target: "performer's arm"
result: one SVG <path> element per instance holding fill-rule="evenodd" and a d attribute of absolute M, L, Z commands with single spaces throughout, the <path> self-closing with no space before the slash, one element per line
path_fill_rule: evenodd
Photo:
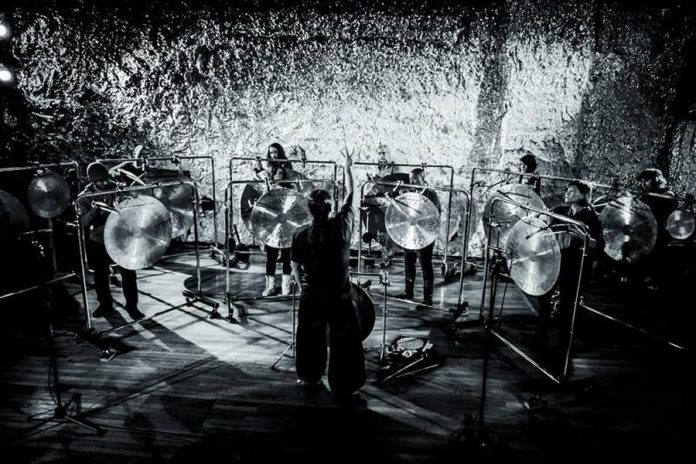
<path fill-rule="evenodd" d="M 80 222 L 83 227 L 87 227 L 91 225 L 95 220 L 98 215 L 98 208 L 92 204 L 94 197 L 88 198 L 81 197 L 77 200 Z"/>
<path fill-rule="evenodd" d="M 352 166 L 353 162 L 352 158 L 352 154 L 345 150 L 344 154 L 345 158 L 344 170 L 345 178 L 345 194 L 343 202 L 341 209 L 342 209 L 346 206 L 351 206 L 352 204 L 354 188 L 354 184 L 352 170 Z"/>

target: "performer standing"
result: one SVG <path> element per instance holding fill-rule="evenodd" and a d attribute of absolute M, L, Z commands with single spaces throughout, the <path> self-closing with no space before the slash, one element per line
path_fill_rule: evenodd
<path fill-rule="evenodd" d="M 678 202 L 674 194 L 660 170 L 655 168 L 651 168 L 642 170 L 637 179 L 641 183 L 642 189 L 640 200 L 649 206 L 657 222 L 657 236 L 655 246 L 650 254 L 643 262 L 639 263 L 637 272 L 642 276 L 642 283 L 651 289 L 656 290 L 664 286 L 665 282 L 669 280 L 671 266 L 669 262 L 668 249 L 670 237 L 666 230 L 666 223 L 669 216 L 678 206 Z"/>
<path fill-rule="evenodd" d="M 350 242 L 353 228 L 354 212 L 352 206 L 353 195 L 352 156 L 346 150 L 344 168 L 346 183 L 345 197 L 337 214 L 331 218 L 331 196 L 326 190 L 316 189 L 311 192 L 309 202 L 312 224 L 295 232 L 292 244 L 292 264 L 293 276 L 301 288 L 297 337 L 296 368 L 299 380 L 311 389 L 320 386 L 327 359 L 326 332 L 327 323 L 330 331 L 330 353 L 328 373 L 329 385 L 337 403 L 356 406 L 362 399 L 355 393 L 365 383 L 365 365 L 358 318 L 352 304 L 349 271 Z"/>
<path fill-rule="evenodd" d="M 416 275 L 416 258 L 419 261 L 423 277 L 423 305 L 433 306 L 434 276 L 432 258 L 435 242 L 419 250 L 410 250 L 404 249 L 405 287 L 404 292 L 398 295 L 397 298 L 412 300 L 414 299 L 414 290 Z M 439 212 L 442 212 L 437 193 L 433 190 L 426 187 L 422 189 L 413 189 L 403 190 L 399 193 L 404 193 L 407 191 L 415 191 L 420 193 L 433 202 Z M 424 168 L 414 168 L 409 175 L 409 183 L 415 185 L 422 186 L 426 186 L 425 173 Z"/>
<path fill-rule="evenodd" d="M 109 213 L 95 205 L 97 201 L 112 206 L 115 200 L 115 194 L 105 194 L 101 196 L 83 197 L 78 199 L 78 210 L 80 214 L 81 225 L 85 228 L 87 253 L 88 261 L 94 272 L 94 281 L 99 305 L 92 313 L 92 317 L 104 317 L 114 312 L 112 295 L 110 289 L 110 267 L 112 261 L 107 252 L 104 243 L 104 229 Z M 126 303 L 126 310 L 131 318 L 135 320 L 141 319 L 146 316 L 137 308 L 138 300 L 137 280 L 136 271 L 118 267 L 122 280 L 122 288 Z M 90 182 L 81 194 L 96 193 L 115 189 L 116 185 L 110 177 L 108 168 L 104 164 L 97 162 L 92 162 L 87 168 L 87 175 Z"/>
<path fill-rule="evenodd" d="M 519 159 L 520 163 L 520 170 L 526 174 L 530 174 L 527 176 L 520 176 L 519 183 L 529 185 L 537 195 L 540 195 L 541 185 L 541 178 L 534 174 L 537 168 L 537 159 L 533 154 L 527 153 Z"/>
<path fill-rule="evenodd" d="M 590 186 L 581 181 L 573 180 L 568 185 L 565 195 L 565 203 L 554 208 L 553 212 L 584 223 L 587 227 L 589 233 L 588 248 L 583 268 L 583 276 L 580 275 L 580 264 L 583 257 L 584 233 L 576 226 L 555 221 L 550 227 L 563 231 L 557 236 L 561 250 L 561 262 L 559 276 L 555 287 L 545 294 L 538 297 L 539 307 L 539 314 L 537 330 L 535 334 L 538 341 L 545 341 L 548 337 L 548 331 L 551 312 L 551 297 L 556 287 L 560 293 L 559 309 L 560 331 L 560 347 L 564 354 L 570 340 L 570 335 L 576 291 L 581 279 L 587 276 L 592 267 L 592 258 L 604 248 L 604 244 L 601 221 L 587 198 L 590 191 Z"/>
<path fill-rule="evenodd" d="M 277 289 L 275 283 L 276 266 L 279 255 L 282 263 L 282 272 L 281 293 L 286 296 L 291 294 L 291 281 L 290 248 L 279 249 L 265 244 L 264 248 L 266 256 L 265 286 L 261 296 L 272 296 L 277 294 Z M 259 166 L 255 169 L 258 175 L 263 172 L 265 180 L 286 180 L 292 178 L 292 165 L 288 160 L 283 148 L 279 143 L 274 143 L 269 146 L 267 153 L 267 163 L 265 171 Z M 279 187 L 291 188 L 293 184 L 274 184 Z M 268 189 L 272 189 L 272 184 L 268 183 Z"/>

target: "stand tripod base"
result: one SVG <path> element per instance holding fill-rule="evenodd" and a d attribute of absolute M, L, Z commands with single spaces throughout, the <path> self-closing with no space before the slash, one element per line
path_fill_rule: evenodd
<path fill-rule="evenodd" d="M 462 428 L 455 431 L 450 435 L 449 442 L 450 451 L 466 457 L 469 462 L 481 462 L 486 458 L 490 459 L 503 457 L 507 451 L 507 447 L 500 437 L 481 426 L 476 426 L 473 418 L 469 415 L 465 420 Z"/>
<path fill-rule="evenodd" d="M 30 436 L 38 432 L 41 427 L 50 422 L 59 423 L 70 423 L 87 429 L 102 437 L 107 431 L 91 423 L 77 415 L 68 414 L 69 405 L 73 403 L 77 405 L 79 411 L 80 399 L 80 395 L 74 394 L 72 398 L 64 405 L 58 405 L 53 411 L 52 416 L 39 419 L 39 423 L 32 426 L 17 435 L 8 439 L 6 444 L 12 444 Z"/>
<path fill-rule="evenodd" d="M 275 369 L 277 364 L 285 357 L 291 358 L 295 359 L 294 343 L 290 343 L 286 348 L 276 360 L 270 367 L 271 369 Z M 292 350 L 292 354 L 288 355 L 287 353 L 291 350 Z"/>

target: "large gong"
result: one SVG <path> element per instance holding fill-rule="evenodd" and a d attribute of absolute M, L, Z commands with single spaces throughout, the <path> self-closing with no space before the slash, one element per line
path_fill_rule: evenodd
<path fill-rule="evenodd" d="M 252 232 L 251 215 L 255 204 L 259 199 L 267 190 L 266 184 L 262 182 L 252 182 L 245 185 L 240 198 L 240 216 L 248 231 Z M 301 193 L 309 193 L 317 186 L 312 182 L 296 182 L 292 184 L 292 188 Z M 307 180 L 305 175 L 297 171 L 291 170 L 291 180 Z"/>
<path fill-rule="evenodd" d="M 375 307 L 370 297 L 364 289 L 352 282 L 352 294 L 351 296 L 354 309 L 358 319 L 360 332 L 363 340 L 365 340 L 370 334 L 374 328 L 376 316 L 375 315 Z"/>
<path fill-rule="evenodd" d="M 293 234 L 300 228 L 311 223 L 311 218 L 306 198 L 292 189 L 284 188 L 276 188 L 264 194 L 254 205 L 250 219 L 252 233 L 255 238 L 266 245 L 276 248 L 287 248 L 291 246 Z"/>

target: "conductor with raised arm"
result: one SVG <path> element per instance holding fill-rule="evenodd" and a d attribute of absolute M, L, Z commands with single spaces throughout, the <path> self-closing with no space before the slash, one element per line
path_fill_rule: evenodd
<path fill-rule="evenodd" d="M 330 354 L 328 362 L 328 381 L 336 403 L 344 405 L 358 405 L 363 401 L 356 393 L 365 382 L 365 368 L 363 350 L 358 318 L 352 304 L 349 271 L 350 242 L 353 229 L 354 213 L 352 206 L 353 195 L 352 156 L 346 149 L 344 167 L 346 183 L 345 197 L 335 216 L 331 216 L 331 197 L 328 191 L 317 188 L 310 193 L 309 208 L 312 218 L 312 223 L 296 232 L 292 241 L 291 262 L 294 279 L 301 287 L 297 334 L 296 371 L 300 382 L 310 390 L 320 388 L 327 359 L 326 329 L 328 324 L 329 332 Z"/>

